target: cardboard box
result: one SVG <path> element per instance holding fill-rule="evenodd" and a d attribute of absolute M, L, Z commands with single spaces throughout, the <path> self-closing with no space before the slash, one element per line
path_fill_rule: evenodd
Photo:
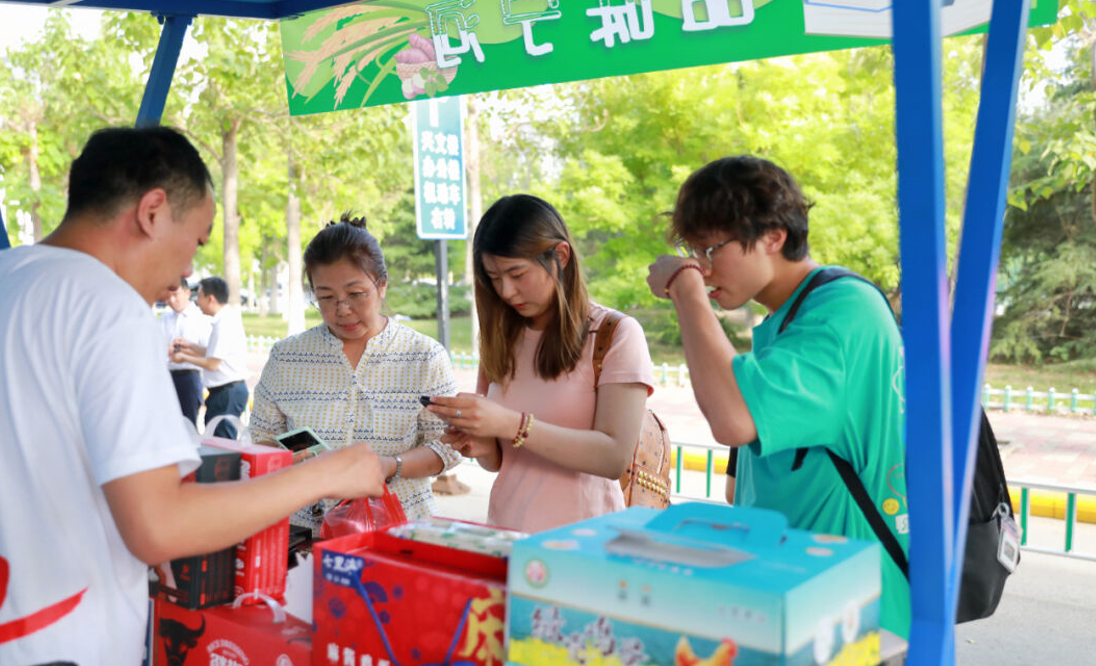
<path fill-rule="evenodd" d="M 289 521 L 288 517 L 243 541 L 236 548 L 234 567 L 234 593 L 236 597 L 249 593 L 260 593 L 275 598 L 281 598 L 285 592 L 288 556 Z M 284 449 L 213 437 L 204 440 L 203 445 L 239 453 L 241 457 L 239 478 L 246 479 L 257 477 L 290 466 L 292 462 L 293 453 Z M 261 603 L 256 597 L 246 597 L 243 604 Z"/>
<path fill-rule="evenodd" d="M 187 608 L 193 609 L 231 602 L 234 597 L 235 545 L 217 552 L 171 560 L 170 571 L 173 581 L 167 581 L 164 592 L 172 601 Z M 184 479 L 185 482 L 207 483 L 240 480 L 241 453 L 203 445 L 199 450 L 202 462 L 196 471 Z"/>
<path fill-rule="evenodd" d="M 313 547 L 316 560 L 313 594 L 314 666 L 366 666 L 448 664 L 502 666 L 505 657 L 504 636 L 506 563 L 504 558 L 396 537 L 385 531 L 347 536 L 322 542 Z"/>
<path fill-rule="evenodd" d="M 637 507 L 535 535 L 514 544 L 509 571 L 508 659 L 523 666 L 571 664 L 707 666 L 861 664 L 879 663 L 880 551 L 878 544 L 787 529 L 785 517 L 774 511 L 688 502 L 659 511 Z"/>
<path fill-rule="evenodd" d="M 156 666 L 305 666 L 311 662 L 311 627 L 291 614 L 279 621 L 272 609 L 265 606 L 234 607 L 226 606 L 200 610 L 188 610 L 160 599 L 156 603 L 156 623 L 154 641 Z"/>

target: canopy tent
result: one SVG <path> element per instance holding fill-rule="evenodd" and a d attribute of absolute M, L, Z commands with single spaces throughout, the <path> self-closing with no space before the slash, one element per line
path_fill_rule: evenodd
<path fill-rule="evenodd" d="M 941 74 L 942 43 L 941 4 L 939 0 L 893 2 L 892 16 L 895 69 L 898 190 L 902 284 L 903 335 L 906 353 L 906 434 L 908 446 L 907 474 L 911 529 L 910 569 L 913 619 L 908 657 L 909 664 L 949 666 L 954 663 L 954 620 L 965 542 L 977 428 L 978 395 L 987 353 L 1011 155 L 1015 110 L 1029 8 L 1029 0 L 997 0 L 993 3 L 969 179 L 954 298 L 954 314 L 950 313 L 946 252 Z M 277 20 L 343 4 L 332 0 L 5 0 L 29 5 L 87 7 L 152 13 L 160 18 L 164 27 L 137 121 L 138 125 L 158 124 L 186 29 L 196 15 Z M 8 244 L 4 233 L 0 247 Z"/>

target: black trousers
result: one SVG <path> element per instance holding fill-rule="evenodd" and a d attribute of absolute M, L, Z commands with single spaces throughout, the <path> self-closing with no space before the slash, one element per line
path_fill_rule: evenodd
<path fill-rule="evenodd" d="M 244 381 L 241 380 L 210 389 L 206 402 L 205 424 L 208 424 L 215 416 L 230 414 L 238 417 L 242 415 L 247 406 L 249 391 Z M 213 436 L 236 440 L 237 432 L 236 427 L 224 420 L 217 425 Z"/>
<path fill-rule="evenodd" d="M 182 412 L 191 422 L 197 424 L 198 411 L 201 406 L 203 393 L 200 372 L 196 370 L 172 370 L 171 374 Z"/>

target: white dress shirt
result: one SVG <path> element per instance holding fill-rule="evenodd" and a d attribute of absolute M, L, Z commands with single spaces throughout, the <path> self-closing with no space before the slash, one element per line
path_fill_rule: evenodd
<path fill-rule="evenodd" d="M 190 303 L 183 311 L 178 313 L 171 309 L 161 315 L 159 320 L 167 345 L 177 338 L 181 338 L 206 348 L 209 344 L 212 325 L 209 317 L 202 313 L 196 304 Z M 168 366 L 170 370 L 201 370 L 196 366 L 190 363 L 177 363 L 169 361 Z"/>

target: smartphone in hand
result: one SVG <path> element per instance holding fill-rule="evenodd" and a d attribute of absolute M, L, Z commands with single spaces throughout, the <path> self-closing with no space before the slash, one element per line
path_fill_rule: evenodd
<path fill-rule="evenodd" d="M 313 457 L 331 449 L 311 428 L 303 427 L 282 434 L 275 437 L 276 442 L 284 448 L 294 453 L 293 459 L 294 463 Z"/>

